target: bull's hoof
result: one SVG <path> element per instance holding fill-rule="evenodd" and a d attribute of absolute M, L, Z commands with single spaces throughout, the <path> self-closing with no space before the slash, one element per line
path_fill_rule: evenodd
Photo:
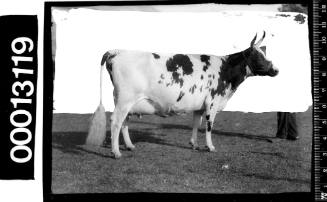
<path fill-rule="evenodd" d="M 192 145 L 192 149 L 195 150 L 199 150 L 201 148 L 197 145 Z"/>
<path fill-rule="evenodd" d="M 198 146 L 192 146 L 192 149 L 195 150 L 200 150 L 200 147 Z"/>
<path fill-rule="evenodd" d="M 117 159 L 121 158 L 122 154 L 119 152 L 113 152 L 112 150 L 112 154 L 113 154 L 115 159 Z"/>
<path fill-rule="evenodd" d="M 191 145 L 193 150 L 199 150 L 200 149 L 198 145 L 193 143 L 191 140 L 189 143 Z"/>
<path fill-rule="evenodd" d="M 130 146 L 126 146 L 126 148 L 128 151 L 132 151 L 135 150 L 135 146 L 133 145 L 128 145 Z"/>
<path fill-rule="evenodd" d="M 205 146 L 205 150 L 207 150 L 209 152 L 217 152 L 217 150 L 215 149 L 216 148 L 212 146 L 212 147 Z"/>

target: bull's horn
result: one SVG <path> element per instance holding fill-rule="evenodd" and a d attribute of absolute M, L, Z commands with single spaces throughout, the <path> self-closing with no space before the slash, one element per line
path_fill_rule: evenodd
<path fill-rule="evenodd" d="M 253 47 L 257 37 L 257 32 L 256 34 L 252 41 L 251 42 L 250 47 Z"/>
<path fill-rule="evenodd" d="M 260 46 L 262 42 L 265 37 L 265 33 L 266 35 L 265 30 L 262 37 L 255 45 L 255 46 L 259 47 Z"/>

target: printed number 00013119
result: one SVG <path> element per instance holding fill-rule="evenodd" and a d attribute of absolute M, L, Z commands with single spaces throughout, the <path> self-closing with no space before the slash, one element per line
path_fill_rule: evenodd
<path fill-rule="evenodd" d="M 10 122 L 15 128 L 11 131 L 10 136 L 11 142 L 15 145 L 10 151 L 10 157 L 14 162 L 19 163 L 25 163 L 29 161 L 32 157 L 32 151 L 27 145 L 32 139 L 32 134 L 30 130 L 26 128 L 32 121 L 32 116 L 30 112 L 21 108 L 28 104 L 32 104 L 32 99 L 28 97 L 33 96 L 34 90 L 34 86 L 32 82 L 28 80 L 24 80 L 23 82 L 19 81 L 21 75 L 25 74 L 26 75 L 34 73 L 33 69 L 20 68 L 29 62 L 33 62 L 33 57 L 23 56 L 21 55 L 24 53 L 33 51 L 34 45 L 33 41 L 29 38 L 25 37 L 18 37 L 12 41 L 11 45 L 11 49 L 16 56 L 12 56 L 11 59 L 14 64 L 12 71 L 14 73 L 16 81 L 12 84 L 12 93 L 15 97 L 10 100 L 15 110 L 11 113 L 10 118 Z M 18 117 L 25 117 L 23 122 L 20 118 L 17 122 Z M 20 133 L 20 138 L 15 137 Z M 20 155 L 17 155 L 17 151 L 19 151 Z M 25 155 L 21 155 L 21 153 L 25 153 Z M 22 133 L 23 135 L 24 138 L 22 138 Z"/>

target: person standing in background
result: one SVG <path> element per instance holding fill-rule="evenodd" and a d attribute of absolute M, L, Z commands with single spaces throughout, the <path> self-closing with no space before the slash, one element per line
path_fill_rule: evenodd
<path fill-rule="evenodd" d="M 296 115 L 295 113 L 287 112 L 277 112 L 277 120 L 278 124 L 276 136 L 278 138 L 291 140 L 295 140 L 299 139 L 298 134 L 297 124 L 296 119 Z"/>

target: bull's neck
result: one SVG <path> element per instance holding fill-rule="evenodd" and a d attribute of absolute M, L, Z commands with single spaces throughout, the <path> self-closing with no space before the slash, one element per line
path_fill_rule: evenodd
<path fill-rule="evenodd" d="M 229 55 L 226 56 L 222 58 L 222 65 L 220 71 L 220 78 L 221 78 L 228 84 L 230 84 L 232 92 L 233 91 L 235 91 L 240 84 L 249 76 L 249 74 L 247 70 L 247 64 L 246 57 L 248 57 L 249 53 L 248 48 L 247 50 Z"/>

